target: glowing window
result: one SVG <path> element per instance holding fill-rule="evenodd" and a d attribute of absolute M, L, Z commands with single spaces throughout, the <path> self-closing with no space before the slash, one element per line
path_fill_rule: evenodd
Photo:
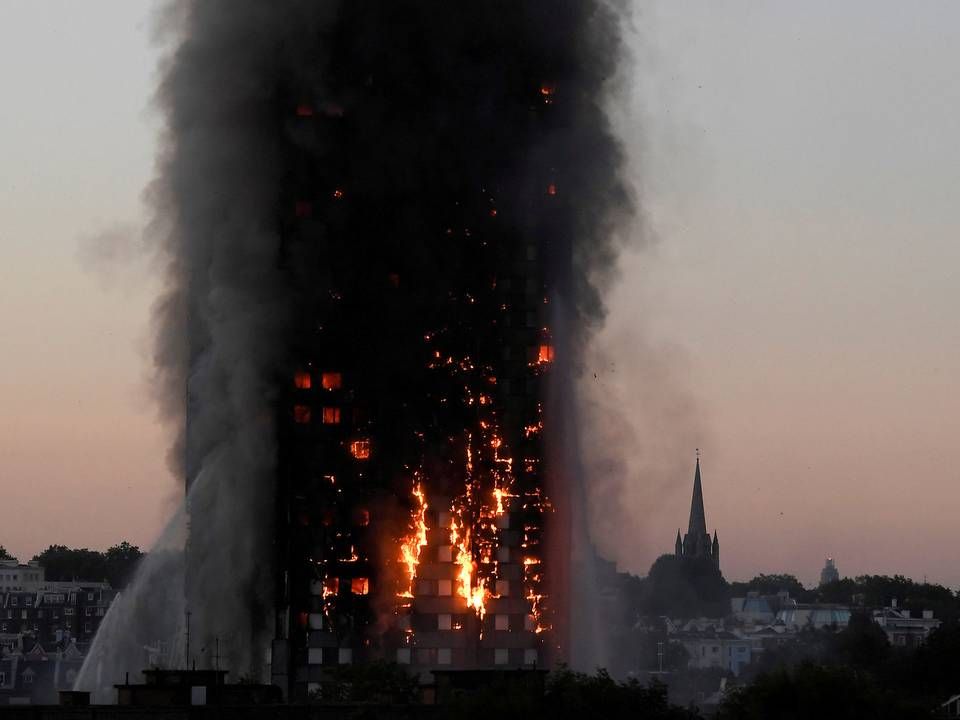
<path fill-rule="evenodd" d="M 448 545 L 444 545 L 437 548 L 437 558 L 438 562 L 452 562 L 453 559 L 452 554 L 452 546 Z"/>
<path fill-rule="evenodd" d="M 452 596 L 452 581 L 448 579 L 442 579 L 437 581 L 437 592 L 438 596 Z"/>
<path fill-rule="evenodd" d="M 496 595 L 503 597 L 509 596 L 510 585 L 508 580 L 497 580 L 496 582 L 495 589 Z"/>
<path fill-rule="evenodd" d="M 500 631 L 505 631 L 509 630 L 509 616 L 505 614 L 496 614 L 495 617 L 495 630 Z"/>
<path fill-rule="evenodd" d="M 340 424 L 341 412 L 339 407 L 324 407 L 322 412 L 323 424 Z"/>
<path fill-rule="evenodd" d="M 305 628 L 308 627 L 309 621 L 309 613 L 305 612 L 299 612 L 298 615 L 298 623 L 301 628 Z"/>
<path fill-rule="evenodd" d="M 538 353 L 538 363 L 548 363 L 554 361 L 554 348 L 550 345 L 540 345 Z"/>
<path fill-rule="evenodd" d="M 532 632 L 536 630 L 537 625 L 536 620 L 533 615 L 527 614 L 524 618 L 524 630 Z"/>
<path fill-rule="evenodd" d="M 437 614 L 438 630 L 451 630 L 452 626 L 452 614 Z"/>
<path fill-rule="evenodd" d="M 311 415 L 312 415 L 310 406 L 304 405 L 294 405 L 293 411 L 294 421 L 298 424 L 309 424 L 311 421 Z"/>
<path fill-rule="evenodd" d="M 312 106 L 306 103 L 302 103 L 297 106 L 296 112 L 297 116 L 302 117 L 309 117 L 313 116 L 314 112 Z"/>
<path fill-rule="evenodd" d="M 324 390 L 336 390 L 341 388 L 342 382 L 342 375 L 338 372 L 324 372 L 322 375 L 322 386 Z"/>
<path fill-rule="evenodd" d="M 361 460 L 366 460 L 370 458 L 371 450 L 371 444 L 369 440 L 357 440 L 350 443 L 350 451 L 354 458 Z"/>
<path fill-rule="evenodd" d="M 554 183 L 550 183 L 547 187 L 547 194 L 551 196 L 555 196 L 557 193 L 557 188 L 555 184 Z"/>
<path fill-rule="evenodd" d="M 369 592 L 369 579 L 360 577 L 351 579 L 351 592 L 356 595 L 367 595 Z"/>
<path fill-rule="evenodd" d="M 339 579 L 335 577 L 324 578 L 323 584 L 324 588 L 324 597 L 333 596 L 337 595 L 339 590 Z"/>
<path fill-rule="evenodd" d="M 369 510 L 365 509 L 358 509 L 355 515 L 355 522 L 357 526 L 362 527 L 367 527 L 370 523 L 370 514 Z"/>

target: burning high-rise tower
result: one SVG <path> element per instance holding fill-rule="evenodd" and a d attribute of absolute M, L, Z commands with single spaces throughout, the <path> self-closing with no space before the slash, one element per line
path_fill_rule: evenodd
<path fill-rule="evenodd" d="M 602 313 L 597 287 L 613 262 L 613 217 L 630 206 L 619 180 L 621 157 L 602 107 L 620 50 L 617 14 L 601 0 L 492 0 L 488 2 L 291 0 L 279 3 L 209 0 L 175 3 L 168 15 L 179 38 L 159 94 L 170 120 L 160 177 L 153 190 L 171 287 L 159 307 L 158 360 L 169 406 L 175 414 L 188 387 L 183 439 L 190 533 L 185 586 L 197 646 L 221 639 L 225 661 L 236 671 L 269 674 L 294 697 L 303 697 L 332 665 L 383 658 L 417 669 L 541 666 L 568 655 L 575 633 L 565 619 L 578 600 L 568 562 L 583 525 L 572 384 L 591 325 Z"/>

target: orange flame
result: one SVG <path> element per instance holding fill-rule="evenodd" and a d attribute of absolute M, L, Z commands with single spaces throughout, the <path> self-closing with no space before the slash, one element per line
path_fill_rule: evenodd
<path fill-rule="evenodd" d="M 420 482 L 416 481 L 413 488 L 412 493 L 416 503 L 411 521 L 411 528 L 413 532 L 401 542 L 401 561 L 406 565 L 409 582 L 408 587 L 404 592 L 399 593 L 399 597 L 413 597 L 413 584 L 416 576 L 416 572 L 422 550 L 427 544 L 427 532 L 429 528 L 426 523 L 427 501 Z"/>

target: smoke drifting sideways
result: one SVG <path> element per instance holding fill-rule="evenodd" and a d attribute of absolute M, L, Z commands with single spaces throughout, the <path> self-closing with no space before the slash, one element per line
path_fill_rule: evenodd
<path fill-rule="evenodd" d="M 182 601 L 147 608 L 142 598 L 178 596 L 170 587 L 178 583 L 192 614 L 192 648 L 210 647 L 219 638 L 223 666 L 238 674 L 264 678 L 272 628 L 274 490 L 278 465 L 276 420 L 283 384 L 288 381 L 299 334 L 310 331 L 310 310 L 316 294 L 336 287 L 337 266 L 382 268 L 377 258 L 395 260 L 425 282 L 436 284 L 462 259 L 452 241 L 433 241 L 453 214 L 451 198 L 482 193 L 496 197 L 499 242 L 525 243 L 535 234 L 545 268 L 558 361 L 547 401 L 547 440 L 555 477 L 548 491 L 574 530 L 575 555 L 587 557 L 589 541 L 581 503 L 585 481 L 577 456 L 576 382 L 591 333 L 603 322 L 603 292 L 618 255 L 615 229 L 633 212 L 633 202 L 621 175 L 623 157 L 603 107 L 622 58 L 621 9 L 599 0 L 491 0 L 480 2 L 421 0 L 326 2 L 314 0 L 196 0 L 171 3 L 162 15 L 160 32 L 173 41 L 156 99 L 167 120 L 155 180 L 146 192 L 155 212 L 150 232 L 167 286 L 156 306 L 156 386 L 161 412 L 177 433 L 170 457 L 175 470 L 190 485 L 184 522 L 187 562 L 146 564 L 112 613 L 97 641 L 99 676 L 106 685 L 140 669 L 144 646 L 177 647 L 184 609 Z M 297 151 L 322 158 L 331 176 L 314 178 L 318 189 L 344 187 L 347 197 L 364 205 L 367 221 L 346 226 L 322 205 L 312 211 L 316 246 L 292 246 L 283 238 Z M 351 124 L 347 147 L 297 130 L 297 104 L 305 101 L 313 111 Z M 376 347 L 377 319 L 371 316 L 369 326 L 357 327 L 358 341 Z M 555 100 L 548 123 L 535 122 L 539 107 Z M 586 574 L 573 569 L 566 581 L 590 584 Z M 591 593 L 556 587 L 575 602 Z M 545 193 L 555 197 L 548 216 L 539 211 Z M 94 669 L 86 667 L 80 678 L 90 684 Z"/>

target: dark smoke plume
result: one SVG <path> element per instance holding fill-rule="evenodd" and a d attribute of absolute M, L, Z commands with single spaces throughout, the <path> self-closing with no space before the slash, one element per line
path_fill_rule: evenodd
<path fill-rule="evenodd" d="M 155 181 L 149 192 L 156 212 L 152 233 L 166 267 L 167 290 L 158 303 L 155 353 L 162 407 L 180 433 L 171 456 L 190 484 L 187 591 L 196 648 L 221 640 L 230 670 L 261 676 L 272 630 L 273 497 L 278 469 L 277 411 L 280 389 L 305 338 L 317 332 L 311 311 L 335 294 L 356 321 L 351 357 L 393 394 L 415 361 L 402 327 L 422 327 L 458 311 L 448 300 L 506 268 L 476 267 L 470 239 L 505 246 L 531 245 L 548 289 L 549 321 L 559 357 L 547 401 L 547 439 L 555 480 L 548 490 L 563 522 L 577 529 L 573 544 L 586 548 L 574 389 L 587 340 L 603 316 L 602 290 L 617 255 L 613 229 L 632 206 L 620 177 L 622 157 L 603 107 L 622 52 L 618 11 L 600 0 L 409 0 L 336 2 L 319 0 L 200 0 L 173 4 L 164 15 L 175 40 L 157 97 L 167 121 Z M 409 291 L 407 303 L 395 304 L 379 288 L 394 275 Z M 309 232 L 291 231 L 289 217 L 301 201 Z M 329 134 L 303 132 L 305 115 L 337 129 Z M 489 331 L 485 352 L 496 353 L 496 333 Z M 310 197 L 295 197 L 293 187 L 313 187 Z M 303 168 L 295 157 L 312 158 Z"/>

